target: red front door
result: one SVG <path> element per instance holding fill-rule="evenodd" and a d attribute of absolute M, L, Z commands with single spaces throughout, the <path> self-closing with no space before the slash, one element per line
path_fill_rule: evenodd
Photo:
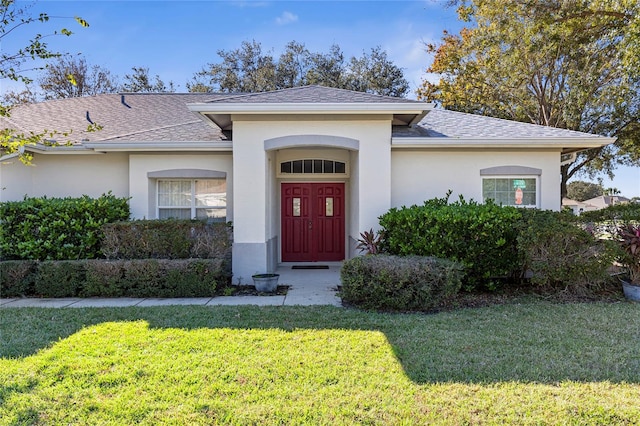
<path fill-rule="evenodd" d="M 281 190 L 282 214 L 282 262 L 338 261 L 343 260 L 345 256 L 345 224 L 344 201 L 344 183 L 282 183 Z"/>

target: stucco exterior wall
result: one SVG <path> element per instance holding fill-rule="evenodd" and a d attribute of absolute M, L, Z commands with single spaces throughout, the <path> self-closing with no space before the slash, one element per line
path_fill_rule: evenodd
<path fill-rule="evenodd" d="M 217 153 L 183 154 L 179 153 L 158 153 L 154 154 L 131 154 L 129 159 L 128 182 L 132 218 L 141 219 L 145 218 L 150 219 L 156 218 L 155 205 L 155 180 L 148 177 L 148 173 L 165 170 L 196 169 L 218 171 L 227 173 L 227 221 L 233 220 L 233 188 L 232 157 L 230 153 L 221 154 Z"/>
<path fill-rule="evenodd" d="M 392 151 L 392 206 L 397 207 L 405 205 L 422 204 L 425 200 L 437 197 L 443 197 L 449 189 L 454 191 L 450 199 L 455 201 L 460 193 L 467 199 L 472 198 L 477 201 L 482 201 L 482 178 L 479 170 L 491 167 L 515 165 L 541 169 L 539 188 L 540 209 L 559 210 L 561 206 L 560 193 L 560 150 L 413 150 L 397 149 Z"/>
<path fill-rule="evenodd" d="M 274 265 L 273 239 L 279 235 L 279 180 L 275 180 L 276 172 L 276 162 L 265 150 L 265 141 L 288 136 L 302 136 L 315 135 L 317 140 L 336 137 L 348 138 L 359 142 L 358 155 L 350 155 L 350 160 L 358 161 L 357 166 L 350 161 L 349 166 L 352 174 L 355 166 L 358 179 L 350 178 L 348 207 L 349 211 L 349 233 L 377 224 L 377 216 L 389 208 L 391 199 L 391 159 L 390 147 L 391 135 L 390 116 L 368 117 L 291 116 L 286 118 L 270 116 L 241 116 L 234 116 L 234 150 L 233 154 L 234 174 L 234 282 L 250 282 L 251 274 L 265 272 Z M 318 150 L 318 146 L 311 143 L 307 145 L 287 146 L 281 149 L 305 149 Z M 355 192 L 360 198 L 354 197 Z"/>
<path fill-rule="evenodd" d="M 75 197 L 86 195 L 93 197 L 97 197 L 111 190 L 115 196 L 124 197 L 129 196 L 128 183 L 128 155 L 119 153 L 110 153 L 106 154 L 35 154 L 31 165 L 24 165 L 17 159 L 13 159 L 10 163 L 0 165 L 0 189 L 0 201 L 12 201 L 21 200 L 26 195 L 34 197 L 44 196 L 53 197 Z"/>

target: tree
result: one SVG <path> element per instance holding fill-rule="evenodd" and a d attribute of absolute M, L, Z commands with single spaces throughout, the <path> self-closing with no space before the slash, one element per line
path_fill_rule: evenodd
<path fill-rule="evenodd" d="M 567 188 L 567 194 L 566 196 L 570 199 L 578 201 L 583 201 L 600 196 L 604 194 L 604 189 L 602 184 L 598 184 L 590 182 L 582 181 L 579 180 L 568 183 Z"/>
<path fill-rule="evenodd" d="M 428 72 L 440 74 L 439 83 L 424 82 L 418 93 L 420 98 L 436 102 L 450 109 L 617 137 L 616 145 L 581 152 L 574 163 L 562 165 L 562 195 L 567 193 L 567 181 L 579 172 L 592 177 L 601 172 L 612 176 L 616 164 L 640 164 L 640 3 L 635 0 L 570 0 L 562 1 L 518 0 L 470 0 L 459 2 L 459 17 L 471 24 L 457 35 L 445 33 L 439 45 L 428 45 L 427 50 L 435 55 Z"/>
<path fill-rule="evenodd" d="M 23 47 L 15 51 L 0 50 L 0 80 L 9 79 L 27 84 L 31 82 L 30 78 L 24 74 L 26 71 L 43 68 L 36 63 L 40 60 L 45 60 L 61 56 L 60 53 L 49 49 L 45 38 L 52 36 L 69 36 L 73 33 L 65 27 L 50 34 L 37 34 Z M 17 6 L 15 0 L 0 0 L 0 44 L 18 28 L 32 24 L 45 23 L 52 19 L 66 20 L 69 18 L 50 18 L 48 14 L 42 13 L 36 17 L 30 15 L 27 9 Z M 20 152 L 21 147 L 27 144 L 34 144 L 44 139 L 48 134 L 20 134 L 9 128 L 0 129 L 0 155 L 10 153 Z M 8 105 L 3 103 L 0 107 L 0 117 L 10 115 L 10 109 Z M 75 21 L 83 27 L 89 27 L 88 23 L 80 17 L 74 17 Z M 26 162 L 30 161 L 30 155 L 22 153 L 20 157 L 22 161 Z M 27 63 L 33 63 L 33 68 L 25 68 Z M 20 96 L 14 99 L 19 100 Z"/>
<path fill-rule="evenodd" d="M 110 71 L 97 65 L 89 66 L 84 57 L 76 57 L 65 55 L 55 59 L 55 61 L 47 65 L 42 76 L 38 80 L 46 100 L 97 95 L 103 93 L 113 93 L 118 91 L 118 84 L 115 78 L 111 76 Z"/>
<path fill-rule="evenodd" d="M 359 58 L 352 58 L 350 64 L 347 79 L 347 86 L 353 90 L 378 94 L 388 96 L 403 96 L 409 90 L 409 84 L 404 78 L 402 70 L 391 62 L 388 58 L 386 52 L 379 46 L 372 49 L 370 55 L 363 51 L 363 56 Z"/>
<path fill-rule="evenodd" d="M 276 60 L 271 53 L 263 53 L 261 43 L 254 41 L 242 41 L 241 48 L 229 51 L 221 50 L 217 52 L 222 61 L 218 63 L 206 65 L 202 70 L 195 74 L 192 82 L 186 84 L 190 92 L 259 92 L 308 85 L 319 85 L 393 96 L 405 96 L 409 87 L 408 83 L 404 78 L 402 69 L 394 65 L 380 47 L 373 48 L 368 55 L 365 51 L 360 58 L 352 57 L 347 63 L 339 46 L 334 44 L 327 53 L 310 52 L 303 44 L 293 41 L 287 44 L 284 51 Z"/>
<path fill-rule="evenodd" d="M 175 92 L 174 82 L 170 81 L 167 87 L 157 74 L 154 81 L 152 83 L 152 79 L 149 74 L 149 68 L 141 67 L 132 67 L 133 73 L 125 75 L 125 82 L 122 86 L 121 90 L 127 92 L 158 93 L 170 93 Z"/>

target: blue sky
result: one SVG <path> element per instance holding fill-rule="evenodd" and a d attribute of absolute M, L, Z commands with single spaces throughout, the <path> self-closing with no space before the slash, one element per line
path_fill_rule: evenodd
<path fill-rule="evenodd" d="M 186 82 L 207 63 L 219 61 L 216 51 L 236 49 L 243 40 L 258 40 L 264 49 L 278 56 L 289 41 L 302 42 L 310 51 L 327 52 L 332 44 L 338 44 L 347 58 L 358 56 L 376 46 L 381 46 L 395 64 L 404 69 L 412 94 L 426 76 L 424 71 L 431 62 L 423 44 L 439 40 L 443 31 L 457 32 L 461 27 L 454 10 L 444 6 L 445 0 L 397 1 L 272 1 L 250 0 L 218 1 L 108 1 L 100 0 L 68 1 L 41 0 L 36 2 L 19 0 L 19 4 L 29 7 L 34 14 L 45 12 L 54 18 L 47 24 L 30 24 L 3 40 L 2 49 L 10 52 L 25 44 L 35 31 L 45 34 L 66 27 L 75 33 L 70 37 L 53 37 L 48 39 L 51 48 L 66 52 L 83 54 L 89 64 L 103 66 L 122 79 L 134 67 L 147 66 L 153 76 L 157 74 L 166 82 L 173 81 L 179 91 L 184 91 Z M 626 196 L 640 196 L 640 168 L 618 168 L 614 182 L 604 180 L 605 187 L 617 187 Z M 90 28 L 83 28 L 75 23 L 72 16 L 79 16 L 89 22 Z M 0 81 L 0 91 L 15 88 L 10 82 Z"/>

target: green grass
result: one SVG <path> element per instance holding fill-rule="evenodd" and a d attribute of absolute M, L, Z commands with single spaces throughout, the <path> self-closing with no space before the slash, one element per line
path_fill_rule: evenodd
<path fill-rule="evenodd" d="M 0 425 L 43 424 L 339 424 L 640 424 L 640 305 L 629 303 L 558 304 L 534 302 L 446 312 L 433 315 L 371 313 L 328 307 L 172 307 L 101 309 L 0 309 Z"/>

